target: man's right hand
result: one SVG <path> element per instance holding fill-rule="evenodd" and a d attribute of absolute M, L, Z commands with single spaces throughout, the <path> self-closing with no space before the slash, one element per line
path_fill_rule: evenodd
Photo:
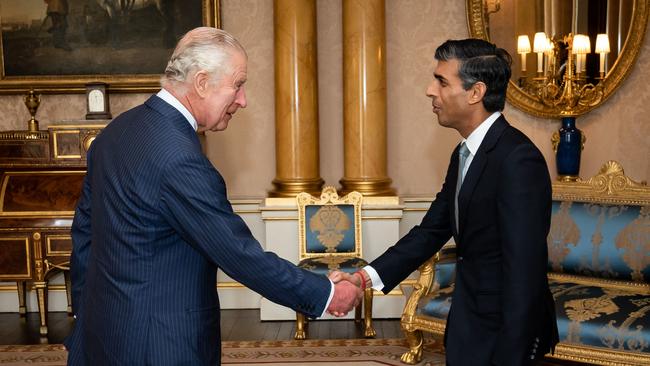
<path fill-rule="evenodd" d="M 327 310 L 328 313 L 337 317 L 341 317 L 347 315 L 348 312 L 358 305 L 363 297 L 363 291 L 358 287 L 348 281 L 339 281 L 341 282 L 335 283 L 334 294 Z"/>

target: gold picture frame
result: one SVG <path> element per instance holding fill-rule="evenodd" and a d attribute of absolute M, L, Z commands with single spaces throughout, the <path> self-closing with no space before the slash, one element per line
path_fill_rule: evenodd
<path fill-rule="evenodd" d="M 0 0 L 0 94 L 23 94 L 33 87 L 38 93 L 84 93 L 86 83 L 99 82 L 108 84 L 110 92 L 155 92 L 159 87 L 159 79 L 175 42 L 181 34 L 192 28 L 203 25 L 220 28 L 220 0 L 176 0 L 163 1 L 150 0 L 148 8 L 126 10 L 121 18 L 111 18 L 109 10 L 102 8 L 96 0 L 63 0 L 49 2 L 66 4 L 63 18 L 52 10 L 43 0 L 28 0 L 20 2 L 9 0 Z M 63 23 L 64 45 L 57 44 L 55 34 Z M 170 33 L 156 32 L 155 25 L 170 28 Z M 141 29 L 143 22 L 124 17 L 144 18 L 149 28 Z M 73 70 L 57 72 L 56 65 L 62 70 L 70 70 L 71 65 L 75 65 Z M 119 57 L 118 62 L 111 61 L 111 57 Z M 42 14 L 40 20 L 32 15 Z M 85 69 L 98 71 L 76 72 Z M 116 1 L 116 4 L 133 3 Z"/>

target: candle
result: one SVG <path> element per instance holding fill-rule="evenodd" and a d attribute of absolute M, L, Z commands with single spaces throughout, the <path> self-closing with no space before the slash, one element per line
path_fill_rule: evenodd
<path fill-rule="evenodd" d="M 521 68 L 523 74 L 526 70 L 526 54 L 530 52 L 531 51 L 530 42 L 530 41 L 527 35 L 522 35 L 518 36 L 517 48 L 517 52 L 521 55 Z"/>
<path fill-rule="evenodd" d="M 533 50 L 537 55 L 537 73 L 543 73 L 543 55 L 545 51 L 547 51 L 548 46 L 546 33 L 542 32 L 537 32 L 534 37 L 534 45 Z"/>
<path fill-rule="evenodd" d="M 600 66 L 599 70 L 602 75 L 605 71 L 605 58 L 606 54 L 610 52 L 610 46 L 608 36 L 607 34 L 598 34 L 596 41 L 595 52 L 599 54 L 600 58 Z"/>

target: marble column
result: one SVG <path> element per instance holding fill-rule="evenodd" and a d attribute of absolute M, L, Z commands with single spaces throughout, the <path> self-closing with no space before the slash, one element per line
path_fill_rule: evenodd
<path fill-rule="evenodd" d="M 386 79 L 385 40 L 385 7 L 384 0 L 343 0 L 343 63 L 344 99 L 344 176 L 341 180 L 341 195 L 354 190 L 362 193 L 366 196 L 386 196 L 395 195 L 395 191 L 390 186 L 392 181 L 387 175 Z"/>
<path fill-rule="evenodd" d="M 292 197 L 303 191 L 319 195 L 324 181 L 320 176 L 319 165 L 318 89 L 317 70 L 316 0 L 274 0 L 275 91 L 276 147 L 276 176 L 273 181 L 274 189 L 268 193 L 272 197 Z"/>

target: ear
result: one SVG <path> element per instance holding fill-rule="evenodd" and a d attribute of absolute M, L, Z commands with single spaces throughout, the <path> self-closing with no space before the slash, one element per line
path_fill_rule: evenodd
<path fill-rule="evenodd" d="M 204 98 L 207 94 L 208 89 L 209 85 L 209 77 L 208 73 L 204 70 L 199 70 L 201 71 L 196 72 L 193 79 L 193 86 L 196 93 L 199 97 Z"/>
<path fill-rule="evenodd" d="M 480 81 L 478 82 L 477 82 L 473 85 L 472 86 L 469 91 L 468 103 L 471 104 L 481 103 L 483 98 L 484 97 L 487 90 L 487 88 L 486 84 Z"/>

